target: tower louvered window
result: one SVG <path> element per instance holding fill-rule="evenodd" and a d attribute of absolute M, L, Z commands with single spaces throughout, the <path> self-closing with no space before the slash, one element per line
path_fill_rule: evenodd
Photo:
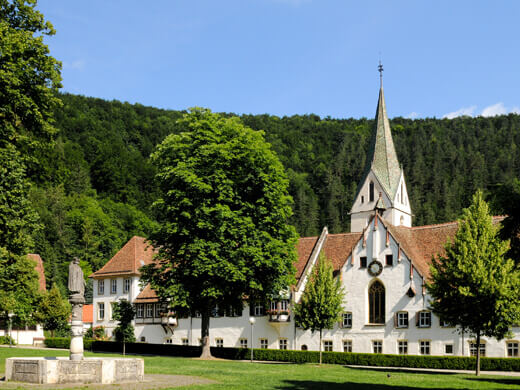
<path fill-rule="evenodd" d="M 383 285 L 379 281 L 375 281 L 370 287 L 369 292 L 369 322 L 373 324 L 385 324 L 385 289 Z"/>

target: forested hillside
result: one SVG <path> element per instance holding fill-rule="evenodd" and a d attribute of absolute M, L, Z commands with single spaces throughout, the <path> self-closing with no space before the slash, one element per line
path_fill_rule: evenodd
<path fill-rule="evenodd" d="M 66 265 L 72 256 L 79 256 L 87 272 L 98 269 L 134 234 L 146 235 L 153 227 L 155 218 L 150 206 L 155 198 L 154 169 L 147 158 L 154 148 L 168 133 L 182 131 L 176 121 L 184 113 L 112 101 L 62 94 L 63 106 L 55 111 L 56 126 L 59 130 L 54 150 L 40 159 L 44 173 L 33 178 L 32 201 L 41 218 L 43 229 L 37 233 L 35 250 L 41 254 L 46 264 L 49 281 L 64 282 Z M 414 120 L 395 118 L 391 123 L 397 153 L 405 172 L 412 208 L 415 215 L 414 226 L 456 219 L 477 188 L 491 191 L 498 185 L 520 177 L 520 161 L 517 150 L 520 145 L 520 115 L 512 115 L 488 118 L 424 119 Z M 279 117 L 268 115 L 242 115 L 243 122 L 254 129 L 263 130 L 287 170 L 294 203 L 293 222 L 301 236 L 316 235 L 325 224 L 333 232 L 349 231 L 349 211 L 365 165 L 366 153 L 374 121 L 365 119 L 323 119 L 314 115 Z"/>

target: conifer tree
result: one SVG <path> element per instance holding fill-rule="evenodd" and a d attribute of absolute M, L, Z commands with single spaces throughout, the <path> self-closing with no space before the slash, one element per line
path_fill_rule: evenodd
<path fill-rule="evenodd" d="M 493 337 L 499 340 L 507 335 L 511 326 L 519 320 L 520 292 L 520 272 L 512 260 L 505 256 L 509 245 L 508 241 L 503 241 L 498 237 L 499 227 L 493 223 L 487 204 L 483 199 L 482 191 L 478 191 L 473 197 L 472 205 L 463 211 L 462 217 L 458 220 L 459 226 L 453 242 L 446 244 L 446 254 L 433 259 L 431 267 L 431 282 L 427 285 L 433 300 L 431 304 L 432 310 L 444 321 L 470 331 L 476 338 L 477 352 L 476 375 L 480 375 L 480 345 L 482 336 Z"/>
<path fill-rule="evenodd" d="M 344 291 L 341 286 L 339 278 L 334 279 L 333 274 L 333 268 L 331 262 L 322 254 L 320 254 L 317 266 L 310 280 L 306 286 L 300 302 L 296 304 L 294 309 L 296 324 L 306 330 L 310 329 L 312 332 L 319 331 L 320 354 L 319 363 L 322 364 L 322 333 L 323 329 L 332 329 L 335 323 L 339 321 L 342 310 L 342 306 Z"/>

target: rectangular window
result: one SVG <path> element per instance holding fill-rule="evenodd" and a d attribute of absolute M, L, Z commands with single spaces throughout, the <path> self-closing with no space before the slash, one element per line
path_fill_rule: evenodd
<path fill-rule="evenodd" d="M 117 279 L 111 279 L 111 294 L 116 294 L 117 292 Z"/>
<path fill-rule="evenodd" d="M 512 342 L 507 342 L 507 356 L 510 357 L 518 357 L 519 355 L 519 343 L 515 341 L 510 341 Z"/>
<path fill-rule="evenodd" d="M 342 323 L 342 327 L 345 328 L 352 328 L 352 313 L 350 312 L 345 312 L 347 313 L 343 313 Z"/>
<path fill-rule="evenodd" d="M 420 327 L 424 328 L 425 327 L 431 327 L 431 312 L 429 311 L 422 311 L 418 312 L 418 321 L 417 326 Z"/>
<path fill-rule="evenodd" d="M 280 309 L 283 311 L 288 311 L 289 307 L 289 301 L 287 300 L 281 300 L 280 303 Z"/>
<path fill-rule="evenodd" d="M 398 343 L 398 353 L 401 354 L 408 354 L 408 344 L 407 340 L 399 340 Z"/>
<path fill-rule="evenodd" d="M 262 304 L 256 303 L 254 307 L 254 316 L 264 316 L 265 314 L 264 306 Z"/>
<path fill-rule="evenodd" d="M 211 317 L 215 317 L 216 318 L 220 317 L 220 314 L 218 305 L 215 305 L 215 308 L 214 306 L 211 312 Z"/>
<path fill-rule="evenodd" d="M 104 291 L 105 281 L 103 278 L 102 280 L 98 280 L 98 295 L 104 295 Z"/>
<path fill-rule="evenodd" d="M 188 338 L 183 338 L 182 337 L 181 342 L 183 346 L 188 346 L 189 344 Z"/>
<path fill-rule="evenodd" d="M 139 318 L 143 318 L 143 304 L 137 304 L 136 307 L 136 317 Z"/>
<path fill-rule="evenodd" d="M 109 319 L 111 321 L 113 321 L 113 316 L 114 312 L 115 302 L 111 302 L 110 304 L 110 308 Z"/>
<path fill-rule="evenodd" d="M 453 353 L 453 344 L 445 344 L 445 354 L 452 355 Z"/>
<path fill-rule="evenodd" d="M 238 310 L 235 308 L 231 306 L 229 306 L 226 315 L 229 317 L 239 317 L 241 316 L 241 312 L 239 313 L 240 310 Z"/>
<path fill-rule="evenodd" d="M 194 317 L 197 318 L 201 318 L 202 316 L 200 311 L 195 311 Z"/>
<path fill-rule="evenodd" d="M 247 348 L 248 346 L 248 340 L 246 338 L 242 338 L 241 340 L 240 338 L 240 348 Z"/>
<path fill-rule="evenodd" d="M 408 328 L 408 312 L 403 311 L 401 312 L 396 313 L 396 327 L 399 328 Z"/>
<path fill-rule="evenodd" d="M 343 351 L 346 352 L 352 352 L 352 340 L 344 340 L 343 343 Z"/>
<path fill-rule="evenodd" d="M 124 279 L 123 290 L 124 293 L 128 293 L 130 290 L 130 282 L 131 282 L 129 278 L 125 278 L 127 279 Z"/>
<path fill-rule="evenodd" d="M 387 256 L 386 254 L 386 265 L 388 266 L 392 266 L 393 264 L 393 256 L 392 254 L 388 254 Z"/>
<path fill-rule="evenodd" d="M 361 203 L 364 203 L 364 196 L 361 196 Z"/>
<path fill-rule="evenodd" d="M 102 321 L 105 317 L 105 304 L 103 303 L 98 303 L 98 319 Z"/>
<path fill-rule="evenodd" d="M 470 343 L 470 349 L 469 347 L 470 356 L 476 356 L 477 354 L 477 344 L 475 343 Z M 481 343 L 480 346 L 480 356 L 482 357 L 487 355 L 485 355 L 486 351 L 486 345 L 485 343 Z"/>
<path fill-rule="evenodd" d="M 367 258 L 366 256 L 362 256 L 361 258 L 360 256 L 360 267 L 362 268 L 366 268 L 367 266 Z"/>
<path fill-rule="evenodd" d="M 288 347 L 288 343 L 287 339 L 280 339 L 279 342 L 279 349 L 282 350 L 287 350 Z"/>
<path fill-rule="evenodd" d="M 146 304 L 146 317 L 149 318 L 153 318 L 153 304 Z"/>
<path fill-rule="evenodd" d="M 223 339 L 221 338 L 217 338 L 216 340 L 215 338 L 216 347 L 222 348 L 224 346 L 223 343 Z"/>
<path fill-rule="evenodd" d="M 430 355 L 430 341 L 428 341 L 422 340 L 424 341 L 420 341 L 420 354 L 423 355 Z"/>
<path fill-rule="evenodd" d="M 162 306 L 161 304 L 155 304 L 155 318 L 161 318 Z"/>
<path fill-rule="evenodd" d="M 380 340 L 373 340 L 372 345 L 373 343 L 373 353 L 382 353 L 382 341 Z"/>
<path fill-rule="evenodd" d="M 332 340 L 324 340 L 323 343 L 323 350 L 326 352 L 332 352 L 333 350 L 333 344 Z"/>
<path fill-rule="evenodd" d="M 260 340 L 260 348 L 263 349 L 267 349 L 268 347 L 268 339 L 262 338 Z"/>

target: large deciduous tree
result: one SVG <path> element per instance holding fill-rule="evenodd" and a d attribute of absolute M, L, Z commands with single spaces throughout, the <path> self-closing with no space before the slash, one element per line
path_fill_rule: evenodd
<path fill-rule="evenodd" d="M 320 354 L 318 363 L 322 364 L 322 335 L 323 329 L 331 329 L 340 319 L 344 294 L 339 278 L 334 279 L 333 272 L 333 268 L 329 260 L 322 254 L 320 254 L 318 264 L 306 286 L 300 302 L 295 305 L 295 320 L 298 325 L 306 330 L 310 329 L 312 332 L 319 331 Z"/>
<path fill-rule="evenodd" d="M 463 210 L 462 216 L 458 222 L 458 230 L 452 243 L 447 243 L 445 255 L 434 258 L 431 267 L 431 282 L 427 286 L 433 299 L 431 306 L 434 312 L 443 320 L 462 329 L 469 330 L 476 338 L 477 352 L 476 375 L 480 375 L 480 342 L 482 336 L 493 337 L 500 340 L 507 335 L 511 326 L 519 321 L 520 291 L 520 272 L 512 260 L 505 256 L 510 243 L 499 238 L 499 226 L 494 224 L 486 203 L 480 190 L 473 197 L 472 203 L 469 208 Z"/>
<path fill-rule="evenodd" d="M 158 169 L 157 179 L 162 195 L 155 205 L 161 228 L 152 236 L 152 242 L 159 251 L 157 264 L 145 270 L 144 277 L 163 299 L 170 299 L 174 306 L 200 312 L 202 316 L 202 357 L 210 357 L 209 341 L 210 313 L 214 307 L 242 307 L 244 298 L 262 299 L 285 288 L 293 282 L 293 263 L 296 259 L 295 246 L 297 236 L 293 227 L 287 223 L 292 213 L 287 179 L 283 167 L 260 131 L 254 131 L 244 126 L 238 118 L 220 116 L 206 109 L 193 108 L 182 120 L 183 133 L 169 135 L 151 156 Z"/>
<path fill-rule="evenodd" d="M 35 264 L 25 256 L 31 248 L 31 236 L 38 226 L 36 215 L 31 209 L 27 198 L 28 184 L 26 170 L 26 165 L 31 170 L 38 166 L 38 154 L 50 144 L 54 130 L 51 123 L 52 111 L 60 102 L 55 93 L 60 86 L 60 64 L 49 53 L 48 47 L 43 43 L 43 36 L 55 34 L 51 24 L 45 21 L 42 14 L 35 10 L 36 0 L 0 0 L 0 214 L 0 311 L 4 315 L 12 310 L 16 315 L 16 321 L 26 322 L 35 308 L 38 295 L 38 276 L 34 269 Z"/>

